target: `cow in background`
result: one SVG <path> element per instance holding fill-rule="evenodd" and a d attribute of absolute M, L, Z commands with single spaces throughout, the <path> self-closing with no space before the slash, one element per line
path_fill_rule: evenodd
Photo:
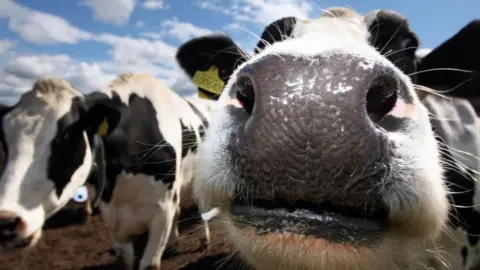
<path fill-rule="evenodd" d="M 189 102 L 172 91 L 161 81 L 149 75 L 126 73 L 121 75 L 102 90 L 84 95 L 74 89 L 65 80 L 51 77 L 39 79 L 30 91 L 23 94 L 18 103 L 3 109 L 0 116 L 2 122 L 0 133 L 3 153 L 7 154 L 0 180 L 0 243 L 4 250 L 33 246 L 40 237 L 42 226 L 47 218 L 63 207 L 72 197 L 77 188 L 87 181 L 93 188 L 93 201 L 99 200 L 100 211 L 114 241 L 114 247 L 125 261 L 127 268 L 159 269 L 162 255 L 168 241 L 173 242 L 177 235 L 175 216 L 182 199 L 181 192 L 191 186 L 196 152 L 209 118 L 207 107 Z M 144 232 L 148 232 L 148 240 L 140 260 L 135 260 L 132 242 Z"/>

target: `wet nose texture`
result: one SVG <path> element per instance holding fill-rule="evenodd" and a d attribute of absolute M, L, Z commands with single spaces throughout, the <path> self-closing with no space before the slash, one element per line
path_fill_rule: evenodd
<path fill-rule="evenodd" d="M 351 55 L 332 54 L 327 57 L 299 58 L 287 55 L 269 55 L 243 69 L 237 74 L 237 82 L 234 87 L 237 97 L 249 115 L 244 124 L 240 125 L 231 143 L 235 145 L 234 158 L 236 167 L 249 191 L 248 196 L 253 196 L 257 199 L 274 200 L 304 201 L 310 203 L 328 202 L 341 205 L 355 206 L 366 201 L 369 195 L 373 198 L 378 191 L 379 184 L 388 171 L 389 149 L 388 141 L 377 124 L 395 105 L 400 81 L 393 70 L 381 64 Z"/>
<path fill-rule="evenodd" d="M 0 241 L 11 241 L 15 239 L 17 235 L 17 230 L 21 223 L 21 219 L 12 214 L 5 214 L 0 216 Z"/>

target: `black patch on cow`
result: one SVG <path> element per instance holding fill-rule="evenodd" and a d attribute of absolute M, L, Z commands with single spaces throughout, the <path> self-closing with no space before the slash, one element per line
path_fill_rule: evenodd
<path fill-rule="evenodd" d="M 12 108 L 2 104 L 0 104 L 0 155 L 0 173 L 4 174 L 3 173 L 4 168 L 5 169 L 6 162 L 8 155 L 8 146 L 4 137 L 3 126 L 3 116 L 7 114 Z"/>
<path fill-rule="evenodd" d="M 265 47 L 270 45 L 276 42 L 282 41 L 291 37 L 293 31 L 296 25 L 297 19 L 294 17 L 284 17 L 273 22 L 266 27 L 262 33 L 260 40 L 257 44 L 254 53 L 256 54 L 263 50 Z"/>
<path fill-rule="evenodd" d="M 183 124 L 183 122 L 181 122 L 182 135 L 182 158 L 185 158 L 187 154 L 189 151 L 194 152 L 196 152 L 198 146 L 197 143 L 197 137 L 195 133 L 195 131 L 192 127 L 188 127 Z"/>
<path fill-rule="evenodd" d="M 57 121 L 57 132 L 51 143 L 51 152 L 48 160 L 47 171 L 48 179 L 53 181 L 55 188 L 56 195 L 60 197 L 64 189 L 71 179 L 71 178 L 74 173 L 83 163 L 85 156 L 87 146 L 83 134 L 83 129 L 79 127 L 80 112 L 79 101 L 74 98 L 69 112 Z"/>
<path fill-rule="evenodd" d="M 191 102 L 187 101 L 189 105 L 195 114 L 199 117 L 202 122 L 203 126 L 202 124 L 199 128 L 200 137 L 203 139 L 205 135 L 205 131 L 208 127 L 209 124 L 203 113 L 193 104 Z"/>
<path fill-rule="evenodd" d="M 178 49 L 176 55 L 176 59 L 182 69 L 187 73 L 191 79 L 197 71 L 206 71 L 214 64 L 219 70 L 219 78 L 226 84 L 234 70 L 242 63 L 246 60 L 245 56 L 247 55 L 228 37 L 223 35 L 211 35 L 193 39 L 181 45 Z M 210 95 L 212 99 L 218 99 L 218 96 L 214 95 Z M 199 90 L 205 93 L 209 91 L 199 88 Z"/>
<path fill-rule="evenodd" d="M 47 172 L 48 178 L 53 181 L 56 194 L 60 197 L 66 185 L 71 181 L 71 177 L 75 172 L 83 163 L 86 154 L 87 144 L 83 135 L 86 130 L 90 143 L 93 142 L 93 135 L 106 116 L 109 120 L 109 123 L 112 129 L 118 123 L 120 116 L 116 110 L 103 104 L 93 104 L 89 107 L 81 97 L 76 97 L 72 99 L 72 104 L 69 111 L 63 117 L 57 121 L 57 132 L 50 145 L 51 151 L 50 155 L 48 159 Z"/>
<path fill-rule="evenodd" d="M 157 113 L 151 101 L 147 98 L 140 97 L 134 93 L 130 94 L 128 106 L 123 103 L 117 93 L 113 92 L 112 97 L 109 101 L 108 105 L 117 107 L 121 114 L 121 120 L 111 134 L 103 138 L 104 142 L 106 161 L 106 170 L 108 185 L 101 199 L 108 202 L 111 198 L 117 176 L 123 171 L 134 174 L 141 173 L 154 176 L 156 180 L 163 181 L 170 190 L 175 180 L 176 162 L 176 154 L 173 146 L 166 142 L 159 129 L 159 124 L 156 117 Z"/>
<path fill-rule="evenodd" d="M 468 98 L 479 97 L 480 95 L 480 20 L 474 20 L 464 27 L 452 37 L 433 50 L 420 61 L 419 70 L 424 71 L 432 69 L 445 68 L 468 70 L 474 71 L 471 73 L 443 70 L 424 72 L 418 74 L 418 83 L 433 88 L 450 89 L 445 94 L 452 96 Z"/>

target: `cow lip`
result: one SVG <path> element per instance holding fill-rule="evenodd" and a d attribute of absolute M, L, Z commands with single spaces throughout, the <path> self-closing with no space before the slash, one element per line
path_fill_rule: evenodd
<path fill-rule="evenodd" d="M 255 200 L 251 201 L 247 204 L 241 200 L 235 199 L 230 205 L 230 214 L 236 227 L 254 229 L 257 235 L 263 235 L 269 233 L 291 233 L 299 235 L 311 236 L 335 242 L 345 243 L 346 242 L 362 245 L 372 244 L 380 235 L 386 231 L 387 225 L 387 211 L 384 209 L 379 209 L 375 211 L 371 211 L 367 214 L 362 214 L 361 211 L 344 207 L 332 206 L 327 204 L 317 205 L 312 205 L 301 202 L 276 202 L 261 200 Z"/>
<path fill-rule="evenodd" d="M 0 244 L 3 248 L 12 249 L 19 249 L 29 247 L 32 242 L 34 238 L 33 234 L 32 236 L 25 238 L 21 239 L 17 239 L 10 241 L 3 242 Z"/>

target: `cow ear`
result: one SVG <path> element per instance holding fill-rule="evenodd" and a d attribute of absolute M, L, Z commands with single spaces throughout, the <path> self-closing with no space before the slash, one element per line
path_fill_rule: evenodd
<path fill-rule="evenodd" d="M 368 28 L 370 34 L 369 41 L 379 52 L 406 74 L 409 75 L 414 74 L 416 70 L 416 56 L 415 54 L 419 46 L 419 40 L 417 36 L 412 30 L 406 18 L 402 15 L 392 10 L 375 10 L 364 16 L 364 21 Z M 416 80 L 415 76 L 413 75 L 412 80 Z"/>
<path fill-rule="evenodd" d="M 242 51 L 229 37 L 222 35 L 209 35 L 190 40 L 179 47 L 176 55 L 176 59 L 182 69 L 186 72 L 198 89 L 198 93 L 201 98 L 213 99 L 217 100 L 234 70 L 242 63 L 247 60 L 247 54 Z"/>
<path fill-rule="evenodd" d="M 106 136 L 110 134 L 115 128 L 118 124 L 120 120 L 121 116 L 120 112 L 115 108 L 102 104 L 93 104 L 88 110 L 84 117 L 83 121 L 85 128 L 99 136 Z"/>
<path fill-rule="evenodd" d="M 469 98 L 480 97 L 480 20 L 474 20 L 465 26 L 453 36 L 419 60 L 419 64 L 418 83 L 434 89 L 443 90 L 441 94 L 458 97 Z M 446 70 L 428 71 L 434 69 L 444 69 L 442 68 L 468 70 L 469 72 Z"/>
<path fill-rule="evenodd" d="M 262 33 L 260 40 L 257 44 L 256 49 L 255 47 L 254 53 L 256 54 L 263 50 L 267 46 L 279 41 L 282 41 L 292 36 L 292 33 L 297 23 L 297 19 L 294 17 L 285 17 L 275 21 L 268 25 Z"/>

